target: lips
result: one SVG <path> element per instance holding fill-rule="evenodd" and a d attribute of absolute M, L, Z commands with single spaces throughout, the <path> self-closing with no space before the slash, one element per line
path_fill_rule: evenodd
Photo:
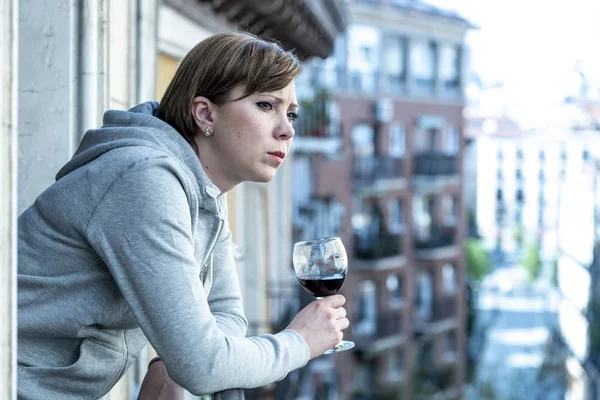
<path fill-rule="evenodd" d="M 286 155 L 285 153 L 280 151 L 275 151 L 277 152 L 269 152 L 268 154 L 273 158 L 278 159 L 278 161 L 282 162 Z"/>

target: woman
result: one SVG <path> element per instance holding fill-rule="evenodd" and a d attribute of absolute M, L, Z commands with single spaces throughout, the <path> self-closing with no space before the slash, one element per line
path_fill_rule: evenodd
<path fill-rule="evenodd" d="M 182 62 L 160 105 L 149 101 L 128 111 L 107 111 L 101 128 L 86 133 L 74 157 L 58 172 L 57 179 L 19 218 L 18 296 L 18 394 L 21 399 L 89 399 L 102 397 L 121 377 L 149 340 L 161 359 L 152 365 L 141 392 L 146 396 L 159 395 L 151 388 L 172 387 L 173 381 L 195 394 L 207 394 L 235 388 L 251 388 L 277 381 L 340 341 L 348 324 L 342 295 L 311 303 L 297 315 L 287 329 L 273 335 L 245 338 L 247 322 L 244 316 L 228 227 L 225 193 L 244 181 L 269 182 L 290 151 L 297 110 L 294 81 L 301 71 L 298 59 L 278 46 L 247 34 L 229 33 L 212 36 L 195 47 Z"/>

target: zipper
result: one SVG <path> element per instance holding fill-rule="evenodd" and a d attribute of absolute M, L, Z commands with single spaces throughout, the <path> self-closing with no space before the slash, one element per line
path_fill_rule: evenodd
<path fill-rule="evenodd" d="M 210 258 L 218 240 L 224 223 L 223 219 L 219 218 L 219 222 L 216 233 L 207 251 L 201 267 L 200 276 L 201 282 L 204 283 L 209 264 L 208 260 Z"/>

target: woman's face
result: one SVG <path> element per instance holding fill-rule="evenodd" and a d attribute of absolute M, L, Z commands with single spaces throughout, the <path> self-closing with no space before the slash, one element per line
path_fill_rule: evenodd
<path fill-rule="evenodd" d="M 241 99 L 244 93 L 244 86 L 237 86 L 229 96 L 230 100 L 221 105 L 209 104 L 206 124 L 213 126 L 214 134 L 208 138 L 200 134 L 198 138 L 199 157 L 208 176 L 223 193 L 244 181 L 267 182 L 271 180 L 289 153 L 294 134 L 292 123 L 297 115 L 298 109 L 294 82 L 280 90 L 263 93 L 256 93 Z M 206 127 L 200 122 L 199 126 L 203 133 Z"/>

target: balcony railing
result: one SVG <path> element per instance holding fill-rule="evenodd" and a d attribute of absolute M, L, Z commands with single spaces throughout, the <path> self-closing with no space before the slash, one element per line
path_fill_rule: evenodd
<path fill-rule="evenodd" d="M 419 313 L 419 305 L 415 309 L 415 327 L 417 330 L 427 324 L 433 323 L 456 318 L 457 304 L 457 296 L 447 295 L 432 301 L 431 308 L 427 314 Z"/>
<path fill-rule="evenodd" d="M 359 234 L 355 234 L 355 257 L 358 259 L 369 260 L 373 260 L 388 257 L 398 256 L 402 254 L 402 239 L 401 235 L 385 233 L 378 236 L 371 236 L 363 237 Z"/>
<path fill-rule="evenodd" d="M 423 153 L 415 155 L 414 164 L 414 175 L 419 176 L 427 176 L 431 177 L 440 176 L 451 176 L 457 174 L 457 157 L 454 155 L 449 155 L 441 153 L 430 152 L 428 153 Z"/>
<path fill-rule="evenodd" d="M 314 87 L 332 89 L 341 89 L 364 92 L 376 92 L 383 91 L 389 93 L 395 93 L 397 94 L 406 92 L 407 84 L 406 79 L 404 75 L 392 75 L 388 73 L 379 71 L 368 71 L 346 70 L 342 68 L 315 68 L 312 73 L 312 81 L 311 83 Z"/>
<path fill-rule="evenodd" d="M 402 177 L 404 172 L 402 158 L 382 157 L 355 157 L 353 174 L 354 182 L 360 184 L 372 183 L 378 180 L 398 179 Z"/>
<path fill-rule="evenodd" d="M 380 314 L 377 319 L 377 333 L 375 334 L 375 338 L 379 339 L 391 336 L 398 335 L 403 333 L 402 316 L 400 313 L 387 311 Z"/>
<path fill-rule="evenodd" d="M 332 107 L 335 107 L 330 93 L 326 90 L 318 90 L 313 98 L 301 101 L 301 117 L 293 124 L 297 137 L 310 137 L 321 138 L 340 137 L 341 133 L 340 129 L 339 122 Z"/>
<path fill-rule="evenodd" d="M 456 242 L 456 231 L 454 227 L 449 227 L 442 226 L 438 227 L 432 227 L 431 232 L 428 238 L 424 239 L 415 238 L 414 243 L 415 249 L 420 250 L 432 250 L 432 249 L 454 245 Z"/>
<path fill-rule="evenodd" d="M 356 323 L 356 327 L 361 327 L 361 329 L 355 329 L 353 332 L 353 340 L 357 341 L 357 344 L 372 344 L 372 340 L 377 340 L 403 334 L 402 314 L 397 311 L 385 311 L 380 313 L 373 321 L 363 320 Z"/>

